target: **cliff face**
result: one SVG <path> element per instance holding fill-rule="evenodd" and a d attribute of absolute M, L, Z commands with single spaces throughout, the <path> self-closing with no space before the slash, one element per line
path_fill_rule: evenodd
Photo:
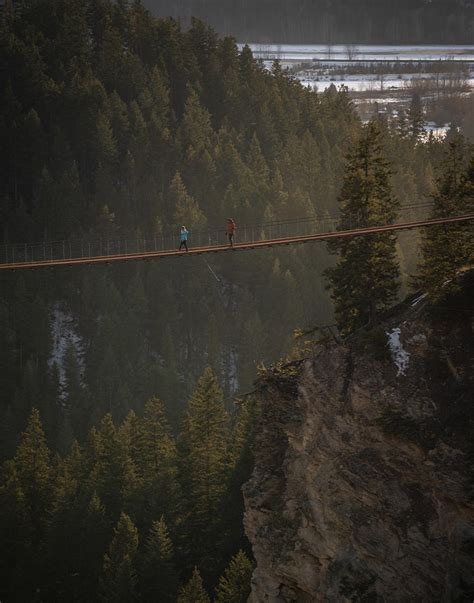
<path fill-rule="evenodd" d="M 385 601 L 472 601 L 474 597 L 474 518 L 472 468 L 473 459 L 474 355 L 474 277 L 466 276 L 463 291 L 438 308 L 430 307 L 425 299 L 412 300 L 377 331 L 378 335 L 362 336 L 345 345 L 330 345 L 299 365 L 271 372 L 260 382 L 261 416 L 254 447 L 255 467 L 251 480 L 243 487 L 246 505 L 245 526 L 257 561 L 250 602 Z"/>

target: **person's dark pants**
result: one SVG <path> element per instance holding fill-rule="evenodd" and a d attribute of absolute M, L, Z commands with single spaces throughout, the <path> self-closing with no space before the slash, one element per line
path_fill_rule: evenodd
<path fill-rule="evenodd" d="M 188 241 L 185 240 L 181 241 L 179 248 L 179 251 L 181 251 L 181 250 L 183 247 L 183 245 L 187 252 L 188 251 L 187 242 Z"/>
<path fill-rule="evenodd" d="M 229 242 L 232 247 L 233 244 L 233 238 L 234 234 L 232 233 L 228 233 Z"/>

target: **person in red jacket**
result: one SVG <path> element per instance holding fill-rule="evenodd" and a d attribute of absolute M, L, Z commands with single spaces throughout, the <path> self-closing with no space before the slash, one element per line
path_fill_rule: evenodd
<path fill-rule="evenodd" d="M 230 217 L 227 221 L 226 233 L 229 240 L 229 244 L 233 247 L 233 240 L 236 228 L 236 226 L 235 221 L 231 218 Z"/>

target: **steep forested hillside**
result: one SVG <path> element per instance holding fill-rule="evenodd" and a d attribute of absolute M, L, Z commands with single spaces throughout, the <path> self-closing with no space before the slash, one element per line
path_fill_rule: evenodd
<path fill-rule="evenodd" d="M 292 329 L 332 322 L 332 310 L 322 273 L 333 261 L 323 247 L 310 247 L 227 255 L 222 259 L 183 258 L 157 263 L 2 273 L 0 304 L 0 451 L 4 464 L 0 493 L 3 552 L 0 560 L 1 600 L 91 600 L 91 595 L 110 600 L 155 600 L 163 585 L 154 583 L 151 567 L 161 562 L 170 593 L 190 578 L 181 601 L 194 601 L 203 584 L 193 566 L 200 566 L 206 588 L 211 588 L 238 548 L 247 546 L 242 534 L 240 485 L 249 472 L 248 438 L 254 412 L 251 404 L 237 414 L 231 398 L 252 388 L 257 363 L 274 361 L 292 347 Z M 0 215 L 2 244 L 77 238 L 141 237 L 146 234 L 176 232 L 184 222 L 192 232 L 205 226 L 223 228 L 231 214 L 239 225 L 336 212 L 345 154 L 362 127 L 346 92 L 332 88 L 319 96 L 291 80 L 275 65 L 271 74 L 254 60 L 248 47 L 239 53 L 232 38 L 222 38 L 198 20 L 185 32 L 176 21 L 153 19 L 139 2 L 99 0 L 25 0 L 3 8 L 0 35 L 0 70 L 4 76 L 0 100 Z M 429 194 L 443 145 L 434 141 L 424 144 L 381 121 L 385 152 L 391 163 L 393 186 L 401 205 L 418 201 Z M 407 235 L 396 248 L 405 280 L 415 261 L 413 237 Z M 238 554 L 222 584 L 224 590 L 235 573 L 248 572 L 248 560 Z"/>
<path fill-rule="evenodd" d="M 193 16 L 205 19 L 221 32 L 235 36 L 241 41 L 261 42 L 339 44 L 355 43 L 364 44 L 472 44 L 474 40 L 474 3 L 470 0 L 371 0 L 229 0 L 146 0 L 146 5 L 158 15 L 180 17 L 185 21 Z"/>
<path fill-rule="evenodd" d="M 221 38 L 198 20 L 185 32 L 172 20 L 155 20 L 136 2 L 56 2 L 32 0 L 5 14 L 1 32 L 2 72 L 8 74 L 1 99 L 1 219 L 3 242 L 21 242 L 84 237 L 136 237 L 158 231 L 173 232 L 184 222 L 191 231 L 202 226 L 219 227 L 230 214 L 241 224 L 323 214 L 335 208 L 345 152 L 360 125 L 345 91 L 333 89 L 319 96 L 287 78 L 276 65 L 273 73 L 265 72 L 246 48 L 239 54 L 231 38 Z M 165 400 L 174 425 L 195 382 L 207 364 L 213 367 L 227 394 L 250 387 L 257 363 L 279 357 L 290 345 L 293 328 L 331 320 L 330 304 L 320 275 L 328 263 L 324 248 L 310 248 L 210 261 L 197 260 L 127 266 L 2 275 L 2 409 L 11 415 L 15 430 L 23 428 L 31 405 L 44 406 L 48 432 L 56 439 L 66 411 L 82 415 L 71 431 L 79 437 L 107 411 L 120 420 L 129 408 L 139 409 L 155 393 Z M 429 191 L 432 180 L 431 159 L 438 155 L 438 144 L 416 147 L 411 141 L 387 136 L 388 154 L 397 161 L 395 184 L 402 203 L 411 202 Z"/>
<path fill-rule="evenodd" d="M 333 206 L 345 147 L 358 123 L 346 94 L 334 92 L 318 97 L 285 78 L 276 67 L 275 75 L 265 72 L 246 50 L 240 55 L 231 39 L 222 39 L 200 22 L 184 33 L 174 21 L 152 19 L 138 3 L 127 9 L 126 3 L 25 1 L 15 14 L 4 19 L 1 39 L 2 72 L 8 74 L 2 99 L 1 217 L 3 241 L 18 242 L 84 237 L 136 237 L 158 231 L 173 232 L 184 222 L 191 231 L 206 224 L 224 229 L 225 218 L 232 214 L 239 225 L 324 212 Z M 3 374 L 2 407 L 9 407 L 22 428 L 31 405 L 75 407 L 71 383 L 81 383 L 82 423 L 89 425 L 108 410 L 121 419 L 129 407 L 138 408 L 153 394 L 160 394 L 176 416 L 205 365 L 213 365 L 227 393 L 250 386 L 257 360 L 268 359 L 283 352 L 294 324 L 312 321 L 314 313 L 290 302 L 292 285 L 298 278 L 310 298 L 320 300 L 324 287 L 303 275 L 309 251 L 285 254 L 261 254 L 212 263 L 214 275 L 203 260 L 3 276 Z M 327 315 L 327 300 L 314 302 Z"/>

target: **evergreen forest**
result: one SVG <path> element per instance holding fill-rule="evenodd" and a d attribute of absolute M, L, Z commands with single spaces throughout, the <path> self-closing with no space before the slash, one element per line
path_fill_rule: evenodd
<path fill-rule="evenodd" d="M 439 293 L 446 277 L 473 260 L 472 231 L 467 226 L 391 235 L 327 248 L 321 244 L 134 263 L 0 272 L 0 540 L 0 600 L 5 601 L 118 601 L 245 602 L 249 592 L 253 558 L 243 531 L 242 485 L 252 470 L 251 438 L 259 414 L 254 381 L 274 361 L 297 353 L 294 331 L 337 324 L 343 336 L 371 322 L 416 284 Z M 360 215 L 376 224 L 394 220 L 400 208 L 433 201 L 435 216 L 473 209 L 474 197 L 474 159 L 469 141 L 454 126 L 446 140 L 422 139 L 422 114 L 415 108 L 392 124 L 381 117 L 363 125 L 344 87 L 317 93 L 301 86 L 275 64 L 270 72 L 254 59 L 248 46 L 239 51 L 234 38 L 221 36 L 197 18 L 186 29 L 175 19 L 153 17 L 138 0 L 24 0 L 3 5 L 0 26 L 0 166 L 0 245 L 48 241 L 130 239 L 178 232 L 184 223 L 192 234 L 205 229 L 225 229 L 226 218 L 233 216 L 239 227 L 299 218 L 339 215 L 341 224 Z M 372 297 L 367 283 L 377 286 Z"/>

